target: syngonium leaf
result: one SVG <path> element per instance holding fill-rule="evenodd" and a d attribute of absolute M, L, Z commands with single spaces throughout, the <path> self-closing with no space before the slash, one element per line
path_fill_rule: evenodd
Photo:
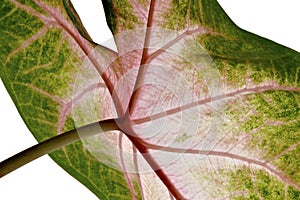
<path fill-rule="evenodd" d="M 85 185 L 101 199 L 200 199 L 298 199 L 300 195 L 300 94 L 300 54 L 292 50 L 242 30 L 235 26 L 215 0 L 189 1 L 151 1 L 103 0 L 108 24 L 115 37 L 118 54 L 101 46 L 96 47 L 85 39 L 90 39 L 68 1 L 28 1 L 6 0 L 1 5 L 1 43 L 1 76 L 22 117 L 39 142 L 57 134 L 94 121 L 114 117 L 125 117 L 128 123 L 119 121 L 124 133 L 114 132 L 84 141 L 87 151 L 80 142 L 65 147 L 51 154 L 52 158 L 67 171 Z"/>

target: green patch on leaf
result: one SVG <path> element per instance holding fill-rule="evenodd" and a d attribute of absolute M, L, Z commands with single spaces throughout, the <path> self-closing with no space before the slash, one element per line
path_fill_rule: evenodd
<path fill-rule="evenodd" d="M 280 91 L 270 90 L 272 91 L 267 91 L 260 94 L 253 95 L 249 95 L 249 100 L 251 104 L 259 114 L 263 116 L 267 119 L 280 122 L 281 121 L 287 122 L 292 120 L 299 119 L 300 115 L 300 108 L 296 100 L 297 99 L 299 99 L 299 94 L 296 92 L 284 91 Z"/>
<path fill-rule="evenodd" d="M 165 14 L 165 17 L 166 21 L 164 26 L 167 28 L 176 30 L 180 30 L 184 28 L 188 25 L 189 25 L 188 22 L 190 22 L 190 25 L 194 25 L 198 22 L 201 21 L 201 17 L 202 13 L 201 12 L 202 6 L 202 2 L 201 1 L 187 0 L 180 1 L 176 0 L 172 0 L 172 7 L 169 12 Z"/>
<path fill-rule="evenodd" d="M 76 128 L 75 123 L 73 118 L 69 116 L 67 116 L 66 120 L 62 129 L 63 131 L 64 132 L 68 132 L 66 131 L 72 130 Z"/>
<path fill-rule="evenodd" d="M 294 188 L 290 186 L 288 188 L 288 198 L 292 200 L 300 199 L 300 191 L 299 191 Z"/>
<path fill-rule="evenodd" d="M 265 152 L 265 157 L 267 158 L 271 158 L 277 155 L 286 150 L 291 146 L 299 142 L 300 140 L 300 123 L 298 120 L 297 122 L 286 125 L 279 126 L 275 125 L 271 126 L 265 126 L 258 131 L 254 133 L 250 143 L 258 145 L 259 148 Z"/>
<path fill-rule="evenodd" d="M 256 186 L 258 191 L 262 198 L 267 199 L 272 199 L 277 200 L 284 199 L 284 184 L 277 180 L 276 178 L 272 177 L 267 173 L 261 170 L 259 170 L 256 174 Z"/>
<path fill-rule="evenodd" d="M 246 167 L 241 167 L 235 171 L 230 173 L 230 186 L 229 190 L 230 190 L 232 195 L 231 199 L 262 199 L 274 199 L 279 200 L 284 199 L 285 193 L 284 184 L 282 183 L 274 177 L 267 173 L 262 170 L 250 169 Z"/>
<path fill-rule="evenodd" d="M 250 116 L 248 120 L 242 125 L 241 126 L 240 128 L 245 131 L 247 132 L 257 128 L 261 126 L 263 123 L 264 122 L 262 117 L 253 115 L 251 116 Z"/>
<path fill-rule="evenodd" d="M 17 1 L 25 5 L 30 7 L 32 9 L 39 12 L 40 13 L 44 15 L 46 15 L 46 12 L 41 8 L 32 0 L 19 0 Z"/>
<path fill-rule="evenodd" d="M 117 33 L 120 31 L 119 28 L 127 30 L 131 29 L 138 28 L 137 26 L 140 22 L 136 15 L 134 15 L 134 11 L 132 5 L 127 1 L 129 0 L 120 0 L 116 1 L 112 0 L 104 0 L 102 1 L 104 8 L 105 12 L 107 21 L 109 27 L 113 33 Z"/>
<path fill-rule="evenodd" d="M 299 184 L 300 184 L 300 148 L 298 144 L 298 147 L 289 151 L 288 151 L 276 160 L 274 162 L 275 165 L 279 167 L 282 171 L 284 171 L 286 175 Z M 300 138 L 299 136 L 298 143 L 299 145 Z M 298 193 L 299 195 L 299 190 Z"/>

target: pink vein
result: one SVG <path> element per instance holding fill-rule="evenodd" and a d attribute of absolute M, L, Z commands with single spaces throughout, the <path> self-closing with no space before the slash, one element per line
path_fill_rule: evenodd
<path fill-rule="evenodd" d="M 165 147 L 151 144 L 147 143 L 143 143 L 145 144 L 147 148 L 152 149 L 169 152 L 175 152 L 173 153 L 182 152 L 190 154 L 198 154 L 215 156 L 231 158 L 237 160 L 249 163 L 249 164 L 253 164 L 264 168 L 274 175 L 278 177 L 278 178 L 294 187 L 299 190 L 300 190 L 300 186 L 289 178 L 285 176 L 282 172 L 278 171 L 274 168 L 270 166 L 265 162 L 260 161 L 248 158 L 234 154 L 226 152 L 216 151 L 196 150 L 190 149 L 183 149 L 179 148 Z"/>
<path fill-rule="evenodd" d="M 134 89 L 138 88 L 136 87 L 142 82 L 142 81 L 145 75 L 145 71 L 146 71 L 145 67 L 142 65 L 146 64 L 148 55 L 148 49 L 150 41 L 151 33 L 148 29 L 146 29 L 146 31 L 143 48 L 141 61 L 140 64 L 137 77 L 135 83 Z M 138 89 L 136 90 L 134 90 L 133 94 L 131 95 L 128 107 L 129 114 L 130 113 L 132 112 L 135 106 L 137 98 L 139 97 L 140 90 Z M 148 16 L 147 26 L 146 28 L 151 28 L 153 24 L 154 7 L 156 2 L 155 0 L 151 0 L 150 2 L 150 6 Z"/>
<path fill-rule="evenodd" d="M 158 50 L 149 55 L 146 62 L 148 63 L 162 53 L 175 44 L 186 36 L 191 35 L 195 33 L 203 34 L 207 33 L 214 34 L 220 34 L 206 28 L 200 27 L 193 30 L 188 30 L 184 32 L 177 36 L 177 37 L 166 44 Z"/>
<path fill-rule="evenodd" d="M 138 183 L 141 194 L 143 200 L 145 200 L 145 196 L 142 183 L 141 177 L 139 171 L 138 161 L 137 156 L 137 150 L 135 146 L 133 144 L 133 158 L 135 170 L 137 172 L 136 174 L 138 179 Z"/>
<path fill-rule="evenodd" d="M 47 97 L 60 104 L 63 104 L 63 101 L 59 98 L 50 94 L 49 93 L 44 91 L 45 90 L 42 90 L 39 88 L 33 85 L 29 84 L 24 84 L 27 86 L 31 88 L 39 93 L 41 93 L 41 94 L 46 96 Z"/>
<path fill-rule="evenodd" d="M 246 88 L 242 89 L 232 92 L 213 97 L 211 97 L 194 102 L 178 107 L 150 116 L 139 119 L 132 120 L 134 124 L 139 124 L 151 121 L 151 120 L 155 120 L 164 117 L 167 113 L 167 115 L 171 115 L 191 108 L 197 106 L 209 103 L 220 100 L 225 100 L 227 96 L 228 97 L 234 97 L 238 95 L 253 93 L 262 92 L 272 90 L 296 91 L 300 93 L 300 89 L 295 87 L 288 87 L 276 85 L 269 85 L 265 86 L 259 86 L 251 88 Z"/>
<path fill-rule="evenodd" d="M 174 199 L 173 195 L 169 192 L 170 200 L 174 200 Z"/>
<path fill-rule="evenodd" d="M 123 173 L 128 186 L 130 191 L 131 191 L 132 198 L 135 200 L 139 199 L 138 198 L 132 182 L 127 171 L 127 169 L 124 162 L 123 151 L 122 143 L 123 139 L 123 133 L 120 132 L 119 135 L 119 144 L 118 142 L 119 148 L 119 152 L 121 163 Z"/>
<path fill-rule="evenodd" d="M 39 32 L 32 36 L 30 38 L 23 42 L 21 46 L 11 52 L 8 56 L 5 62 L 8 62 L 11 58 L 14 55 L 22 50 L 28 46 L 34 41 L 36 40 L 47 32 L 48 28 L 48 25 L 45 25 Z"/>
<path fill-rule="evenodd" d="M 23 70 L 23 73 L 26 74 L 30 73 L 31 72 L 39 69 L 46 68 L 52 65 L 54 60 L 58 57 L 57 56 L 59 53 L 61 49 L 63 42 L 63 40 L 60 40 L 59 44 L 56 48 L 56 50 L 53 56 L 52 55 L 52 60 L 46 64 L 34 66 L 26 70 Z"/>
<path fill-rule="evenodd" d="M 132 4 L 137 11 L 138 9 L 138 12 L 140 12 L 144 19 L 147 19 L 145 12 L 144 14 L 143 12 L 140 8 L 140 6 L 136 4 L 138 3 L 134 0 L 129 0 Z"/>
<path fill-rule="evenodd" d="M 286 149 L 282 152 L 273 158 L 267 161 L 267 163 L 269 163 L 275 160 L 276 160 L 285 154 L 296 149 L 299 145 L 300 147 L 300 141 L 295 144 Z"/>
<path fill-rule="evenodd" d="M 16 7 L 20 8 L 20 9 L 24 10 L 29 13 L 33 15 L 41 20 L 45 22 L 50 22 L 51 20 L 45 16 L 33 9 L 27 6 L 22 4 L 15 0 L 10 0 L 10 2 L 16 5 Z"/>

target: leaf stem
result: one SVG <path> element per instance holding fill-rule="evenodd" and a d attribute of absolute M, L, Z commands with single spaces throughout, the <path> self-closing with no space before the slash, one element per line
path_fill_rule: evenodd
<path fill-rule="evenodd" d="M 80 139 L 88 137 L 108 131 L 115 130 L 120 130 L 116 123 L 115 119 L 109 119 L 87 125 L 64 133 L 51 138 L 33 146 L 5 160 L 0 163 L 0 178 L 6 175 L 24 165 L 44 155 L 52 152 L 62 147 L 80 140 Z M 78 132 L 80 132 L 80 137 L 78 133 Z"/>

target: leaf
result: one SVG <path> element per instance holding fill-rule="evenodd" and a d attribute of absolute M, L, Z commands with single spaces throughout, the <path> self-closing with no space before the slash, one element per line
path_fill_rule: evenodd
<path fill-rule="evenodd" d="M 79 32 L 72 25 L 63 8 L 63 4 L 35 1 L 18 2 L 12 0 L 1 5 L 1 39 L 8 42 L 1 44 L 1 76 L 24 120 L 37 139 L 41 141 L 57 134 L 101 119 L 118 117 L 123 133 L 113 132 L 83 140 L 85 149 L 80 142 L 50 154 L 53 159 L 102 199 L 141 199 L 260 199 L 297 199 L 300 195 L 300 166 L 299 162 L 300 142 L 299 83 L 300 54 L 292 50 L 242 30 L 235 26 L 215 0 L 191 1 L 103 1 L 108 24 L 114 35 L 118 50 L 117 54 L 101 46 L 96 47 L 82 38 L 90 39 L 68 2 L 64 1 L 68 13 Z"/>
<path fill-rule="evenodd" d="M 72 23 L 66 12 L 64 7 L 68 6 L 68 2 L 56 1 L 28 1 L 6 0 L 1 3 L 0 9 L 1 17 L 0 23 L 1 53 L 1 66 L 0 70 L 1 78 L 10 94 L 26 124 L 38 141 L 42 141 L 58 134 L 74 128 L 74 124 L 70 114 L 72 106 L 72 98 L 74 79 L 79 71 L 81 63 L 87 54 L 93 49 L 93 45 L 86 41 L 79 33 Z M 101 199 L 132 199 L 132 192 L 127 184 L 123 173 L 108 167 L 99 162 L 85 150 L 81 142 L 79 142 L 63 148 L 49 155 L 69 173 L 81 182 L 86 186 Z"/>

